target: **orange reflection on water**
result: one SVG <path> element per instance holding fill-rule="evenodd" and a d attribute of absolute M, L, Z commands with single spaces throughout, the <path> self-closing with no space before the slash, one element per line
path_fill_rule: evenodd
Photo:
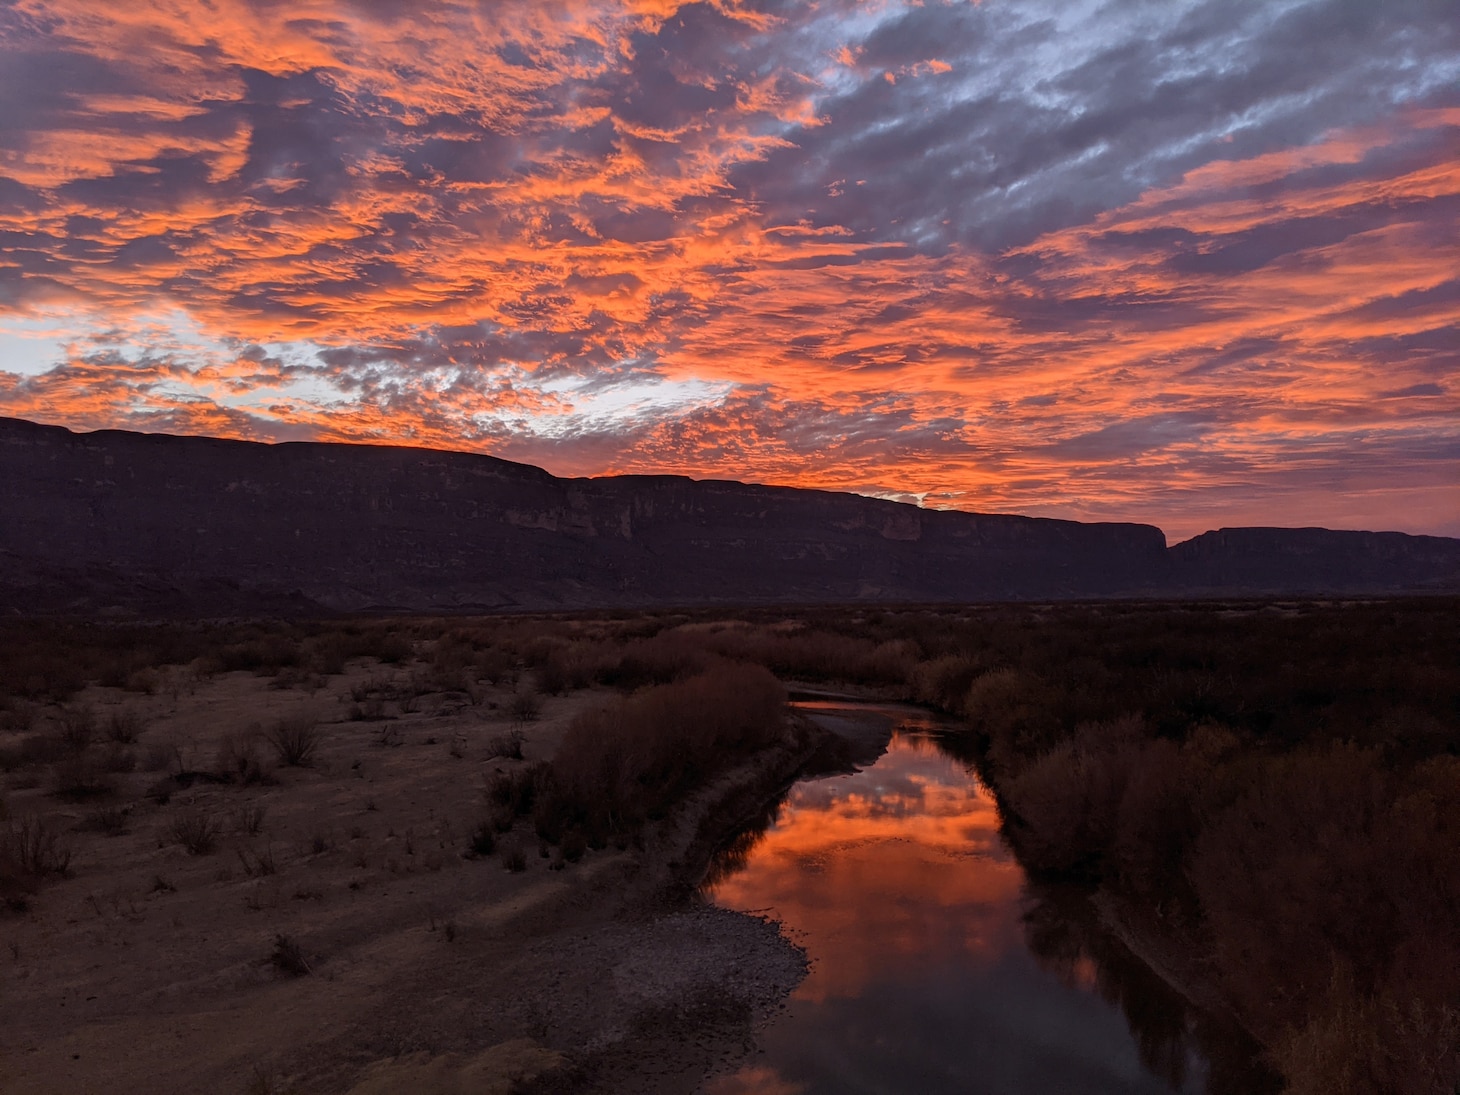
<path fill-rule="evenodd" d="M 1022 872 L 1001 847 L 995 804 L 966 772 L 921 735 L 898 732 L 874 769 L 797 785 L 782 808 L 779 818 L 750 853 L 744 868 L 715 884 L 708 895 L 720 906 L 772 913 L 812 955 L 812 969 L 794 997 L 819 1003 L 834 997 L 856 997 L 883 972 L 962 952 L 983 963 L 1023 945 L 1019 917 Z"/>

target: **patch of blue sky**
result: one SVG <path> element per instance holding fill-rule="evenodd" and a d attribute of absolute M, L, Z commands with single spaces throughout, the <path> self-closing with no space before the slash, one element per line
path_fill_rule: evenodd
<path fill-rule="evenodd" d="M 639 374 L 631 382 L 608 386 L 594 384 L 592 379 L 560 377 L 543 384 L 540 390 L 559 397 L 572 406 L 571 412 L 538 417 L 532 421 L 533 432 L 544 438 L 606 432 L 643 423 L 647 420 L 674 417 L 724 400 L 735 387 L 732 383 L 693 378 L 673 379 Z"/>
<path fill-rule="evenodd" d="M 0 371 L 21 376 L 37 376 L 50 371 L 67 359 L 67 346 L 71 337 L 67 331 L 49 319 L 22 320 L 18 319 L 6 319 L 0 322 Z"/>

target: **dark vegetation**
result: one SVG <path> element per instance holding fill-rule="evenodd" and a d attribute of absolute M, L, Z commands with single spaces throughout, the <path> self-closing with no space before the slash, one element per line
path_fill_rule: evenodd
<path fill-rule="evenodd" d="M 297 941 L 283 934 L 277 934 L 269 962 L 279 974 L 289 977 L 299 977 L 312 973 L 311 966 Z"/>
<path fill-rule="evenodd" d="M 281 764 L 308 764 L 319 733 L 304 722 L 224 744 L 213 773 L 191 773 L 137 721 L 96 719 L 77 695 L 87 682 L 146 692 L 170 687 L 179 675 L 248 671 L 300 688 L 363 657 L 403 667 L 393 679 L 359 686 L 358 718 L 379 719 L 388 745 L 392 715 L 433 694 L 480 707 L 488 683 L 510 690 L 495 714 L 505 725 L 485 746 L 489 770 L 483 808 L 462 851 L 526 870 L 525 836 L 560 866 L 611 843 L 627 846 L 649 824 L 739 761 L 787 739 L 781 680 L 920 702 L 957 716 L 967 729 L 946 744 L 973 765 L 998 797 L 1010 843 L 1039 884 L 1078 885 L 1187 962 L 1185 972 L 1215 991 L 1264 1046 L 1294 1092 L 1455 1092 L 1460 1072 L 1460 602 L 1433 598 L 1392 602 L 1124 604 L 917 609 L 748 610 L 730 620 L 721 612 L 156 626 L 23 621 L 0 624 L 0 768 L 11 786 L 94 803 L 94 828 L 119 832 L 127 815 L 108 801 L 112 777 L 139 762 L 145 771 L 173 768 L 154 800 L 198 777 L 246 784 L 270 778 L 258 751 L 269 743 Z M 41 883 L 70 869 L 65 837 L 27 818 L 0 818 L 0 900 L 21 908 Z M 577 718 L 550 759 L 524 755 L 519 725 L 540 717 L 546 696 L 596 686 L 604 699 Z M 219 821 L 179 811 L 172 838 L 200 855 L 217 845 Z"/>
<path fill-rule="evenodd" d="M 761 667 L 726 663 L 677 683 L 651 687 L 620 701 L 584 713 L 572 722 L 552 763 L 532 773 L 533 793 L 516 796 L 513 805 L 520 813 L 531 809 L 536 833 L 547 843 L 562 845 L 565 857 L 582 844 L 599 849 L 612 837 L 636 834 L 646 821 L 664 818 L 670 807 L 723 770 L 782 740 L 785 691 L 774 676 Z"/>

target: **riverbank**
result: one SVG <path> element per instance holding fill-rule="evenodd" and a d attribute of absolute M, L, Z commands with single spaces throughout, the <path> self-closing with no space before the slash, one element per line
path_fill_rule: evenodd
<path fill-rule="evenodd" d="M 820 742 L 814 726 L 799 719 L 782 741 L 701 787 L 633 840 L 572 856 L 540 846 L 527 819 L 491 836 L 491 854 L 481 851 L 486 783 L 549 757 L 576 714 L 615 695 L 595 688 L 542 698 L 531 722 L 510 714 L 520 694 L 507 681 L 470 696 L 437 689 L 407 667 L 361 660 L 341 675 L 289 686 L 244 672 L 164 681 L 152 696 L 92 686 L 34 723 L 35 728 L 89 709 L 101 739 L 112 722 L 139 727 L 131 769 L 106 772 L 105 794 L 58 796 L 53 762 L 12 768 L 4 801 L 13 818 L 44 827 L 71 854 L 65 877 L 44 881 L 22 911 L 0 919 L 8 988 L 0 1002 L 0 1087 L 16 1095 L 100 1092 L 453 1092 L 468 1080 L 482 1091 L 681 1092 L 746 1050 L 753 1031 L 805 974 L 804 955 L 766 921 L 684 902 L 722 840 L 792 779 Z M 285 724 L 310 727 L 314 747 L 304 764 L 286 765 L 267 742 Z"/>

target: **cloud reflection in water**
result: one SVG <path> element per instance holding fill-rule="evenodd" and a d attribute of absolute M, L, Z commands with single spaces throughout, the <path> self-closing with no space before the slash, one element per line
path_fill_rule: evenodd
<path fill-rule="evenodd" d="M 837 1092 L 1015 1092 L 1170 1093 L 1174 1088 L 1148 1071 L 1121 1013 L 1091 991 L 1093 971 L 1083 979 L 1046 972 L 1025 945 L 1026 901 L 1024 873 L 1001 843 L 996 806 L 970 775 L 924 735 L 896 732 L 885 756 L 862 772 L 797 784 L 740 869 L 714 881 L 708 894 L 718 905 L 775 915 L 809 952 L 813 968 L 780 1018 L 762 1036 L 763 1056 L 732 1076 L 716 1078 L 704 1089 L 710 1095 Z"/>

